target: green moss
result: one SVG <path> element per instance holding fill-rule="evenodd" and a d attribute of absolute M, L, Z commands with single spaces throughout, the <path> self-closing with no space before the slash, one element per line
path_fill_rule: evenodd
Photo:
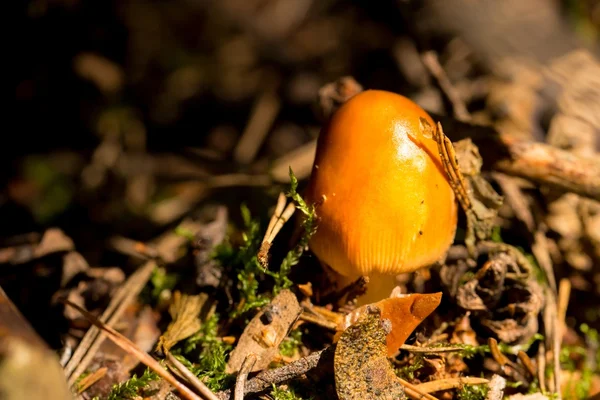
<path fill-rule="evenodd" d="M 114 385 L 106 400 L 128 400 L 133 399 L 139 396 L 139 392 L 151 382 L 159 379 L 159 375 L 147 368 L 139 379 L 135 374 L 128 380 L 119 384 Z"/>
<path fill-rule="evenodd" d="M 487 385 L 465 385 L 457 391 L 457 399 L 462 400 L 485 400 L 486 396 L 489 389 Z"/>
<path fill-rule="evenodd" d="M 293 356 L 299 347 L 302 343 L 302 332 L 300 329 L 296 329 L 291 331 L 287 338 L 282 341 L 279 348 L 281 354 L 285 356 L 289 357 Z"/>

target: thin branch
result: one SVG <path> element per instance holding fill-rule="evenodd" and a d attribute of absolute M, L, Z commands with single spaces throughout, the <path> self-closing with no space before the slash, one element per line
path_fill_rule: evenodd
<path fill-rule="evenodd" d="M 156 265 L 155 261 L 148 261 L 141 267 L 131 275 L 119 289 L 99 319 L 100 322 L 109 326 L 113 326 L 119 321 L 125 310 L 138 295 L 148 280 Z M 69 386 L 73 385 L 81 374 L 84 372 L 103 342 L 106 336 L 96 326 L 92 326 L 86 333 L 76 350 L 64 369 L 67 377 Z"/>
<path fill-rule="evenodd" d="M 193 387 L 197 389 L 204 398 L 208 400 L 219 400 L 219 398 L 183 364 L 174 356 L 169 352 L 167 352 L 166 355 L 167 360 L 188 380 Z"/>
<path fill-rule="evenodd" d="M 256 362 L 257 358 L 257 354 L 251 353 L 246 356 L 243 362 L 239 372 L 236 378 L 236 381 L 234 395 L 234 400 L 244 400 L 244 391 L 248 375 L 251 370 Z"/>
<path fill-rule="evenodd" d="M 105 324 L 84 309 L 78 305 L 68 300 L 60 300 L 65 304 L 74 308 L 83 315 L 93 324 L 98 328 L 106 333 L 109 338 L 117 345 L 128 353 L 133 355 L 159 375 L 167 382 L 176 388 L 183 397 L 188 400 L 202 400 L 188 388 L 177 380 L 174 376 L 165 370 L 162 365 L 148 354 L 137 347 L 132 341 L 109 326 Z"/>

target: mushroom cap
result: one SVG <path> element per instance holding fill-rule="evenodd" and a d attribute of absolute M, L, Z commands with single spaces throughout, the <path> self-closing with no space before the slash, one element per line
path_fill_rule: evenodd
<path fill-rule="evenodd" d="M 343 276 L 352 277 L 374 274 L 397 274 L 411 272 L 436 262 L 443 256 L 453 241 L 457 222 L 457 207 L 455 196 L 443 167 L 436 142 L 421 133 L 420 116 L 435 127 L 434 121 L 424 110 L 408 98 L 395 93 L 378 90 L 367 90 L 354 96 L 340 107 L 320 133 L 310 179 L 304 195 L 308 203 L 316 203 L 317 229 L 308 246 L 319 259 Z"/>

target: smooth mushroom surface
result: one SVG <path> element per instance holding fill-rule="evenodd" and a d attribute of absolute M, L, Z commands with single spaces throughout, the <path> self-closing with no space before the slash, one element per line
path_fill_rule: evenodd
<path fill-rule="evenodd" d="M 370 282 L 361 304 L 387 297 L 395 285 L 394 275 L 416 271 L 441 259 L 453 241 L 457 222 L 457 205 L 434 140 L 423 135 L 420 118 L 424 118 L 433 128 L 436 124 L 425 111 L 410 99 L 395 93 L 378 90 L 366 90 L 354 96 L 340 107 L 322 130 L 318 139 L 316 154 L 309 182 L 304 195 L 308 203 L 316 203 L 317 231 L 308 245 L 319 259 L 346 279 L 346 284 L 361 276 L 369 276 Z"/>

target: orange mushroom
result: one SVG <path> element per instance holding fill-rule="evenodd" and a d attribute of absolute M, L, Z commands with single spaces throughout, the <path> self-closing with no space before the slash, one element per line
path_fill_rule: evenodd
<path fill-rule="evenodd" d="M 378 90 L 367 90 L 352 97 L 337 110 L 320 134 L 311 176 L 304 195 L 307 202 L 316 204 L 317 230 L 308 244 L 318 259 L 339 274 L 342 287 L 362 276 L 369 276 L 368 292 L 358 300 L 361 305 L 387 298 L 396 284 L 395 275 L 412 272 L 432 264 L 442 258 L 453 241 L 457 222 L 457 207 L 455 196 L 443 167 L 435 140 L 423 135 L 420 118 L 424 118 L 433 128 L 436 124 L 423 109 L 408 98 L 395 93 Z"/>

